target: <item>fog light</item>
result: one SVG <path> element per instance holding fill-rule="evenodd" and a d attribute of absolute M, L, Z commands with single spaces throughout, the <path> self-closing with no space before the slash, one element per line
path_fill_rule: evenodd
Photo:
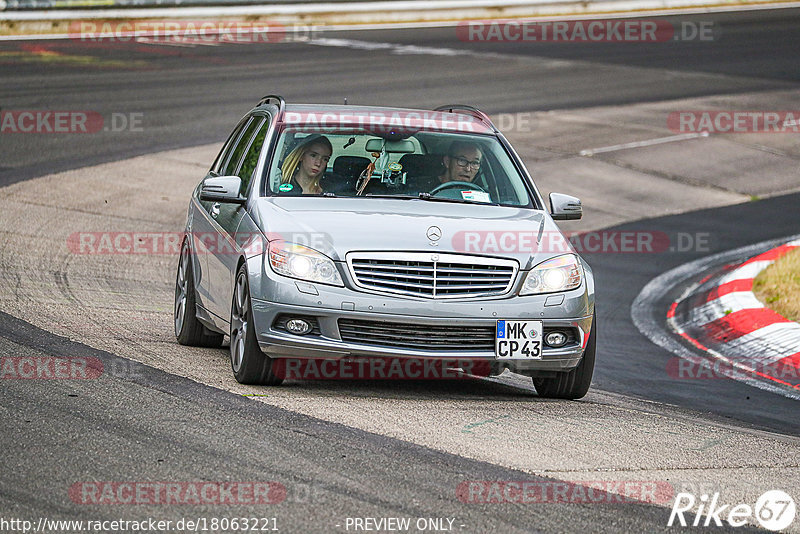
<path fill-rule="evenodd" d="M 306 320 L 300 319 L 288 319 L 285 324 L 287 331 L 293 334 L 299 335 L 303 335 L 311 331 L 312 327 Z"/>
<path fill-rule="evenodd" d="M 545 343 L 550 346 L 557 348 L 562 346 L 566 344 L 567 340 L 567 336 L 563 332 L 557 331 L 553 331 L 545 335 Z"/>

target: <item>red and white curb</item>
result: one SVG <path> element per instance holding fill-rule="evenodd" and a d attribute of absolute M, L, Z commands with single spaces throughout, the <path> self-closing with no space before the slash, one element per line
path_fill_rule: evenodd
<path fill-rule="evenodd" d="M 783 255 L 800 246 L 800 238 L 776 247 L 743 262 L 725 265 L 720 274 L 712 275 L 689 287 L 682 296 L 674 301 L 667 312 L 667 323 L 674 332 L 721 364 L 714 366 L 713 372 L 730 376 L 739 374 L 742 379 L 765 380 L 800 392 L 800 324 L 791 321 L 763 305 L 752 292 L 754 279 L 763 270 Z M 684 365 L 680 370 L 671 369 L 669 374 L 692 374 L 692 367 Z"/>
<path fill-rule="evenodd" d="M 800 233 L 750 245 L 700 258 L 678 266 L 652 279 L 640 292 L 631 306 L 631 320 L 638 330 L 652 342 L 675 355 L 667 364 L 666 374 L 674 378 L 696 379 L 727 378 L 800 401 L 800 388 L 796 387 L 795 373 L 800 376 L 800 368 L 793 369 L 784 364 L 777 373 L 777 362 L 797 354 L 800 350 L 795 326 L 781 319 L 761 325 L 748 323 L 745 328 L 742 314 L 733 315 L 735 311 L 754 309 L 764 310 L 764 306 L 752 296 L 752 280 L 767 263 L 758 265 L 757 261 L 772 262 L 775 258 L 761 254 L 786 245 L 797 246 L 800 242 Z M 666 301 L 664 297 L 705 271 L 714 273 L 689 287 L 677 301 L 678 305 L 671 306 L 672 300 Z M 769 335 L 770 331 L 763 328 L 780 329 L 780 337 L 750 342 L 754 333 Z M 690 328 L 684 318 L 687 311 L 691 311 L 690 317 L 698 323 Z M 669 324 L 680 321 L 683 336 Z M 779 378 L 780 382 L 758 375 L 753 371 Z M 737 335 L 726 334 L 726 328 L 737 328 Z M 665 320 L 665 311 L 670 308 L 670 320 Z M 753 365 L 745 365 L 746 362 L 764 362 Z M 750 352 L 742 350 L 745 344 L 750 348 Z M 702 332 L 692 335 L 698 326 Z M 679 308 L 681 301 L 688 301 L 684 306 Z M 705 300 L 699 296 L 705 292 Z M 766 314 L 763 310 L 754 313 Z"/>

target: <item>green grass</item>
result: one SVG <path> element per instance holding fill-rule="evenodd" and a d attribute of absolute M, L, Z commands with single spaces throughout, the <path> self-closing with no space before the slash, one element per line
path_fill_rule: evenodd
<path fill-rule="evenodd" d="M 780 258 L 757 276 L 753 285 L 754 292 L 758 299 L 771 309 L 790 320 L 800 321 L 800 248 L 796 248 Z"/>

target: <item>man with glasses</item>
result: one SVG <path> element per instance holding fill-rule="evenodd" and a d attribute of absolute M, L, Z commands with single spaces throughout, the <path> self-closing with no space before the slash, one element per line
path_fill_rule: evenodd
<path fill-rule="evenodd" d="M 443 188 L 446 184 L 455 182 L 470 183 L 474 180 L 478 173 L 482 163 L 483 153 L 476 143 L 465 141 L 455 141 L 450 144 L 446 155 L 439 159 L 432 155 L 416 156 L 420 158 L 426 158 L 427 169 L 420 168 L 415 172 L 410 170 L 411 178 L 408 190 L 428 193 Z M 427 174 L 425 170 L 431 171 L 431 166 L 435 166 L 437 174 Z"/>
<path fill-rule="evenodd" d="M 440 184 L 457 181 L 462 182 L 472 182 L 480 168 L 483 156 L 482 152 L 476 144 L 463 141 L 454 141 L 450 146 L 448 154 L 443 157 L 444 172 L 438 178 Z"/>

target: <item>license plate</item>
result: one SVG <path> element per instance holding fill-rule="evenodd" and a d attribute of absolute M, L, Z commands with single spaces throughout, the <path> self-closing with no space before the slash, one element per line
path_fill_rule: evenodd
<path fill-rule="evenodd" d="M 541 359 L 542 333 L 542 321 L 518 321 L 498 320 L 496 326 L 496 338 L 495 349 L 496 359 L 507 360 L 536 360 Z"/>

